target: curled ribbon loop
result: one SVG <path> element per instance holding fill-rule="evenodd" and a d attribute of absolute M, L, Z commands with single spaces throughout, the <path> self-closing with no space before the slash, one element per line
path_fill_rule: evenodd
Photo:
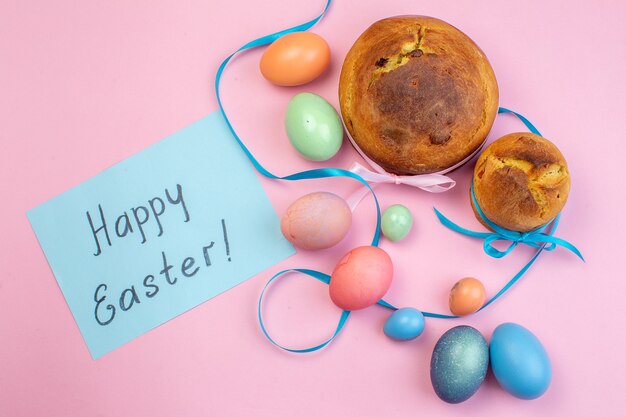
<path fill-rule="evenodd" d="M 268 340 L 273 344 L 283 350 L 295 353 L 304 353 L 316 351 L 328 345 L 338 334 L 344 326 L 351 312 L 347 310 L 342 310 L 338 323 L 333 334 L 325 341 L 317 345 L 308 348 L 298 349 L 288 348 L 281 345 L 270 336 L 264 324 L 262 317 L 262 303 L 264 295 L 267 289 L 274 280 L 285 274 L 296 272 L 302 273 L 312 277 L 328 285 L 330 282 L 330 276 L 326 274 L 313 270 L 307 269 L 288 269 L 276 273 L 266 284 L 261 293 L 258 303 L 258 308 L 257 310 L 259 323 L 262 331 Z"/>
<path fill-rule="evenodd" d="M 219 110 L 228 128 L 236 141 L 257 171 L 266 177 L 273 179 L 287 180 L 291 181 L 335 177 L 346 177 L 359 181 L 365 188 L 365 193 L 371 192 L 375 201 L 377 217 L 375 230 L 371 245 L 378 246 L 380 237 L 381 217 L 380 208 L 377 198 L 368 182 L 355 173 L 347 170 L 335 168 L 322 168 L 305 171 L 281 177 L 273 174 L 264 167 L 254 156 L 245 145 L 235 130 L 225 112 L 220 93 L 220 85 L 222 76 L 228 64 L 235 55 L 246 50 L 269 44 L 283 36 L 291 33 L 305 31 L 309 29 L 323 17 L 331 4 L 331 0 L 327 0 L 323 11 L 315 18 L 307 22 L 254 40 L 247 43 L 228 56 L 220 65 L 215 77 L 215 91 Z M 267 283 L 259 300 L 258 312 L 259 322 L 264 335 L 275 345 L 287 351 L 299 353 L 311 352 L 320 349 L 330 343 L 343 327 L 350 313 L 349 311 L 343 311 L 338 324 L 332 336 L 324 342 L 310 348 L 302 349 L 292 349 L 283 347 L 271 338 L 262 322 L 261 305 L 262 297 L 269 284 L 282 274 L 289 272 L 301 272 L 313 277 L 327 284 L 329 283 L 330 276 L 317 271 L 302 269 L 293 269 L 279 272 Z"/>

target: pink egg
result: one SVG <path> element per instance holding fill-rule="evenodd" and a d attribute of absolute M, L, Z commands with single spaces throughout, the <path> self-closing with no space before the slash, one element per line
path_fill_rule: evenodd
<path fill-rule="evenodd" d="M 346 310 L 357 310 L 365 308 L 374 304 L 385 295 L 391 285 L 393 274 L 393 264 L 388 254 L 380 248 L 371 246 L 363 246 L 352 250 L 340 260 L 332 273 L 329 288 L 331 300 L 340 308 Z"/>
<path fill-rule="evenodd" d="M 352 219 L 352 214 L 345 200 L 334 194 L 326 192 L 315 192 L 301 197 L 289 206 L 281 221 L 281 230 L 286 239 L 299 248 L 309 250 L 325 249 L 333 246 L 341 241 L 349 230 Z"/>

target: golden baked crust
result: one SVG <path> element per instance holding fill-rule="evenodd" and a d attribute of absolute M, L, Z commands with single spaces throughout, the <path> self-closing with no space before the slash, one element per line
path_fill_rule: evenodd
<path fill-rule="evenodd" d="M 342 67 L 339 86 L 339 96 L 342 116 L 349 133 L 364 153 L 389 172 L 400 174 L 420 174 L 436 172 L 450 167 L 466 158 L 482 144 L 494 121 L 498 106 L 498 88 L 494 73 L 485 55 L 471 39 L 454 27 L 438 19 L 421 16 L 403 16 L 384 19 L 373 24 L 359 37 L 348 53 Z"/>
<path fill-rule="evenodd" d="M 529 231 L 545 224 L 557 216 L 565 204 L 570 190 L 570 177 L 565 159 L 556 146 L 545 138 L 531 133 L 522 132 L 505 135 L 488 146 L 478 158 L 473 175 L 475 197 L 481 209 L 487 218 L 496 224 L 507 229 L 524 232 Z M 472 202 L 476 217 L 482 222 L 476 211 Z"/>

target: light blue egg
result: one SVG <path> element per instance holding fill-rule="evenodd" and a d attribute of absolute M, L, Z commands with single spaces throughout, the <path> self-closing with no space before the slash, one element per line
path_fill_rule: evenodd
<path fill-rule="evenodd" d="M 478 390 L 485 378 L 487 372 L 489 360 L 489 352 L 487 342 L 479 331 L 469 326 L 457 326 L 447 331 L 439 340 L 435 346 L 431 360 L 431 367 L 430 372 L 431 382 L 436 393 L 443 401 L 454 404 L 462 402 L 468 399 Z"/>
<path fill-rule="evenodd" d="M 419 310 L 412 308 L 402 308 L 393 312 L 384 324 L 384 333 L 389 337 L 396 340 L 403 341 L 410 340 L 415 338 L 422 334 L 425 323 L 423 314 Z"/>
<path fill-rule="evenodd" d="M 494 330 L 490 344 L 490 358 L 492 370 L 498 382 L 504 390 L 521 399 L 534 399 L 543 395 L 550 385 L 552 373 L 550 360 L 543 346 L 536 336 L 523 326 L 513 323 L 503 323 Z"/>

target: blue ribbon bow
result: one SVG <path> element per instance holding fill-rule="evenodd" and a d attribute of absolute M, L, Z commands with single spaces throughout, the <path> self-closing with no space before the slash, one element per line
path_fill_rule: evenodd
<path fill-rule="evenodd" d="M 442 224 L 448 228 L 461 234 L 475 238 L 484 239 L 483 246 L 485 253 L 494 258 L 501 258 L 507 255 L 520 243 L 539 249 L 550 251 L 554 250 L 557 246 L 561 246 L 571 251 L 584 261 L 583 257 L 579 250 L 571 243 L 563 239 L 553 236 L 558 226 L 560 218 L 560 213 L 552 220 L 546 224 L 536 229 L 526 232 L 519 232 L 506 229 L 499 226 L 488 219 L 479 206 L 474 193 L 474 188 L 472 183 L 470 195 L 475 208 L 481 218 L 494 232 L 479 232 L 470 230 L 462 227 L 456 224 L 443 215 L 441 212 L 434 208 L 435 213 Z M 511 244 L 503 251 L 497 249 L 492 244 L 498 241 L 507 241 Z M 545 231 L 549 229 L 547 233 Z"/>

